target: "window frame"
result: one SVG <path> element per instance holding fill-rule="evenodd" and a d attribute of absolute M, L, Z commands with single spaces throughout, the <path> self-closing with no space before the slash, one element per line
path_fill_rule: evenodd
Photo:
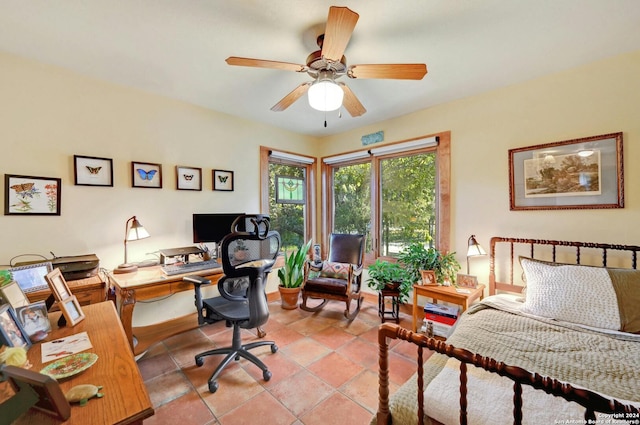
<path fill-rule="evenodd" d="M 386 154 L 365 156 L 359 155 L 367 149 L 346 153 L 347 159 L 329 164 L 324 161 L 332 156 L 323 157 L 321 163 L 322 205 L 321 227 L 322 231 L 322 246 L 326 246 L 330 231 L 333 227 L 333 168 L 368 162 L 371 162 L 371 203 L 372 225 L 371 234 L 373 239 L 371 243 L 372 251 L 365 254 L 365 264 L 372 264 L 377 258 L 394 261 L 393 257 L 380 257 L 381 196 L 380 189 L 380 164 L 382 160 L 416 154 L 435 152 L 437 173 L 436 180 L 436 187 L 438 204 L 436 211 L 436 247 L 443 252 L 449 252 L 451 235 L 450 212 L 451 187 L 450 182 L 451 169 L 450 154 L 450 131 L 395 142 L 384 146 L 390 146 L 436 136 L 439 142 L 436 146 L 412 149 Z M 355 159 L 348 159 L 349 156 L 360 157 Z"/>
<path fill-rule="evenodd" d="M 260 208 L 262 214 L 269 215 L 269 166 L 271 162 L 275 163 L 289 165 L 306 169 L 306 175 L 305 190 L 306 190 L 304 226 L 305 234 L 305 241 L 312 238 L 315 240 L 316 223 L 317 219 L 316 208 L 316 180 L 317 158 L 313 157 L 264 146 L 260 146 Z M 291 159 L 279 158 L 275 159 L 270 155 L 274 151 L 280 152 L 292 156 L 292 158 L 299 157 L 307 159 L 305 162 L 298 161 Z"/>

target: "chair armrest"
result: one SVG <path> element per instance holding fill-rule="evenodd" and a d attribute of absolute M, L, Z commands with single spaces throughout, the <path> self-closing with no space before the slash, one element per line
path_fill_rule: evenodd
<path fill-rule="evenodd" d="M 362 265 L 356 266 L 358 265 L 352 265 L 353 269 L 353 272 L 354 276 L 360 276 L 363 270 L 363 266 Z"/>
<path fill-rule="evenodd" d="M 323 262 L 317 263 L 315 263 L 311 261 L 307 261 L 307 265 L 310 271 L 321 271 L 323 266 Z"/>
<path fill-rule="evenodd" d="M 189 275 L 191 276 L 187 276 L 183 277 L 183 281 L 185 281 L 190 282 L 194 284 L 194 286 L 199 287 L 202 285 L 206 285 L 211 283 L 212 282 L 208 279 L 200 276 L 194 275 Z"/>

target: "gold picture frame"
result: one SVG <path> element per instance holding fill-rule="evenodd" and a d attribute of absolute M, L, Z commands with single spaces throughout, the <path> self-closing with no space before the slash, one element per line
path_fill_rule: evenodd
<path fill-rule="evenodd" d="M 477 278 L 476 276 L 466 274 L 462 274 L 458 273 L 456 277 L 456 283 L 458 287 L 469 288 L 473 288 L 473 289 L 477 288 L 478 283 Z"/>
<path fill-rule="evenodd" d="M 432 270 L 421 270 L 420 273 L 421 273 L 422 285 L 425 286 L 437 286 L 438 284 L 436 278 L 435 272 Z"/>

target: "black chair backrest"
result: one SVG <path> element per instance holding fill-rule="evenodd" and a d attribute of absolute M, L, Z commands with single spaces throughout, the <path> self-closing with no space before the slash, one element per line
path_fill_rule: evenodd
<path fill-rule="evenodd" d="M 365 236 L 358 234 L 342 234 L 332 233 L 330 236 L 330 246 L 328 258 L 328 261 L 332 262 L 349 263 L 359 266 L 363 264 L 365 245 Z"/>
<path fill-rule="evenodd" d="M 281 242 L 279 232 L 269 230 L 270 224 L 269 217 L 262 215 L 241 215 L 234 222 L 232 226 L 233 232 L 225 236 L 221 242 L 220 252 L 224 274 L 230 277 L 251 276 L 256 273 L 268 273 L 280 250 Z M 246 231 L 239 231 L 241 223 L 245 223 Z"/>

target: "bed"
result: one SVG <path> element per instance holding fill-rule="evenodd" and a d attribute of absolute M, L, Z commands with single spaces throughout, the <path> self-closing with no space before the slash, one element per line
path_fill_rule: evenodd
<path fill-rule="evenodd" d="M 637 268 L 637 257 L 640 246 L 495 237 L 490 242 L 489 296 L 466 311 L 459 319 L 452 335 L 445 341 L 433 339 L 386 322 L 379 328 L 379 407 L 370 424 L 482 424 L 513 423 L 518 424 L 623 423 L 640 424 L 640 272 Z M 396 338 L 417 346 L 417 373 L 389 397 L 389 341 Z"/>

